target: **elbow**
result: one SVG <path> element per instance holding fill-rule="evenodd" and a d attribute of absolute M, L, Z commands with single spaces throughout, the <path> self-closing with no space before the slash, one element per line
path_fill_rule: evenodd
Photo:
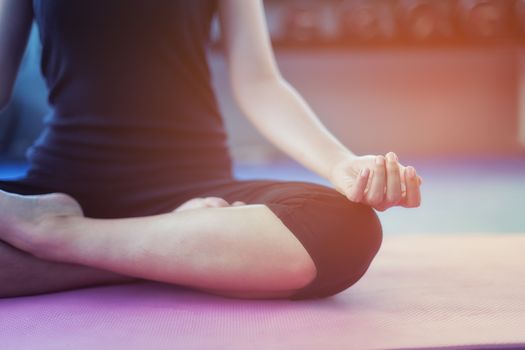
<path fill-rule="evenodd" d="M 251 66 L 247 66 L 244 64 L 230 64 L 234 67 L 230 72 L 230 79 L 233 91 L 236 94 L 251 93 L 255 90 L 258 90 L 262 87 L 272 86 L 281 81 L 284 80 L 278 68 L 274 66 L 266 66 L 259 69 L 255 69 Z"/>
<path fill-rule="evenodd" d="M 279 71 L 271 70 L 263 70 L 259 71 L 244 71 L 232 72 L 230 77 L 235 89 L 236 88 L 244 88 L 254 86 L 258 86 L 272 84 L 276 83 L 284 79 Z"/>
<path fill-rule="evenodd" d="M 249 76 L 242 76 L 232 77 L 231 81 L 232 85 L 232 92 L 237 103 L 240 105 L 250 104 L 257 101 L 268 101 L 268 98 L 274 96 L 275 92 L 281 87 L 284 80 L 280 75 L 271 75 Z"/>

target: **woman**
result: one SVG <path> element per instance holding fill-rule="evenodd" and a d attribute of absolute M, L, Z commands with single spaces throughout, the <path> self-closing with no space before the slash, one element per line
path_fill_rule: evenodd
<path fill-rule="evenodd" d="M 91 285 L 145 279 L 183 285 L 217 294 L 243 298 L 283 298 L 298 299 L 324 297 L 338 293 L 355 283 L 365 272 L 381 244 L 381 226 L 372 208 L 384 210 L 393 206 L 417 207 L 420 202 L 419 179 L 413 167 L 402 166 L 394 153 L 375 156 L 356 156 L 329 133 L 295 90 L 281 76 L 275 62 L 260 0 L 166 0 L 144 1 L 140 0 L 93 2 L 89 0 L 0 0 L 0 100 L 7 103 L 33 17 L 37 21 L 43 46 L 41 67 L 49 88 L 49 100 L 54 111 L 48 116 L 46 130 L 29 152 L 30 170 L 25 178 L 0 183 L 0 252 L 0 274 L 3 296 L 23 295 Z M 225 133 L 211 85 L 204 49 L 214 11 L 219 13 L 232 86 L 237 103 L 258 129 L 278 147 L 305 166 L 331 181 L 335 189 L 303 182 L 237 181 L 232 174 Z"/>

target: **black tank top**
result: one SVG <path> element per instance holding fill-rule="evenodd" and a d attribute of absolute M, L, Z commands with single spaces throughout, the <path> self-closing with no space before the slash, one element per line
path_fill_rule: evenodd
<path fill-rule="evenodd" d="M 227 147 L 225 131 L 211 83 L 210 73 L 206 57 L 206 46 L 209 36 L 211 20 L 216 10 L 216 1 L 210 0 L 33 0 L 34 13 L 43 46 L 41 68 L 49 89 L 49 101 L 53 111 L 46 119 L 46 130 L 28 153 L 30 164 L 28 180 L 74 193 L 82 185 L 87 192 L 94 188 L 113 188 L 119 184 L 138 185 L 144 190 L 209 179 L 231 178 L 231 160 Z"/>

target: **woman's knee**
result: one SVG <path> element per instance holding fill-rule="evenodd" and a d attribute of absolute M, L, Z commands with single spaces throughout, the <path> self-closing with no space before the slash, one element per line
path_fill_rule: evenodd
<path fill-rule="evenodd" d="M 283 220 L 303 245 L 315 263 L 317 274 L 313 281 L 296 292 L 290 299 L 303 299 L 327 297 L 338 293 L 346 289 L 355 283 L 364 275 L 373 259 L 379 250 L 382 240 L 382 227 L 374 210 L 368 206 L 353 203 L 334 190 L 326 188 L 317 191 L 302 202 L 300 206 L 294 208 L 285 215 Z"/>

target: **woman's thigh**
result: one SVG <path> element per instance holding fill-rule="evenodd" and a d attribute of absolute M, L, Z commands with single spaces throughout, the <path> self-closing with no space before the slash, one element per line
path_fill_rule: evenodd
<path fill-rule="evenodd" d="M 130 193 L 123 193 L 121 198 L 117 199 L 122 203 L 133 202 L 132 209 L 122 211 L 123 205 L 106 205 L 115 199 L 115 194 L 109 194 L 105 200 L 104 193 L 99 194 L 88 201 L 81 198 L 76 198 L 80 203 L 94 208 L 119 208 L 119 212 L 110 212 L 106 209 L 96 212 L 94 216 L 104 217 L 153 215 L 171 211 L 188 199 L 197 197 L 214 196 L 223 198 L 229 202 L 242 201 L 248 204 L 262 204 L 268 207 L 293 234 L 306 250 L 315 264 L 317 273 L 313 281 L 296 293 L 292 298 L 299 299 L 331 296 L 344 290 L 359 280 L 366 271 L 380 246 L 382 238 L 381 226 L 376 214 L 370 207 L 350 202 L 342 195 L 333 189 L 319 184 L 296 181 L 254 180 L 219 180 L 213 182 L 179 186 L 158 190 L 152 194 L 144 189 L 136 188 L 136 194 L 131 193 L 130 201 L 126 198 Z M 54 192 L 50 189 L 40 188 L 22 182 L 0 181 L 0 190 L 22 194 L 36 194 Z M 143 201 L 136 199 L 148 198 Z"/>
<path fill-rule="evenodd" d="M 366 271 L 379 249 L 382 239 L 382 228 L 377 216 L 372 208 L 351 202 L 335 190 L 326 186 L 312 183 L 296 181 L 292 182 L 267 180 L 246 180 L 242 181 L 225 181 L 224 183 L 201 187 L 185 194 L 186 198 L 195 197 L 214 196 L 221 197 L 230 202 L 239 200 L 251 204 L 265 204 L 296 237 L 306 250 L 316 265 L 317 275 L 313 281 L 295 294 L 293 299 L 324 297 L 336 294 L 348 288 L 360 279 Z"/>

